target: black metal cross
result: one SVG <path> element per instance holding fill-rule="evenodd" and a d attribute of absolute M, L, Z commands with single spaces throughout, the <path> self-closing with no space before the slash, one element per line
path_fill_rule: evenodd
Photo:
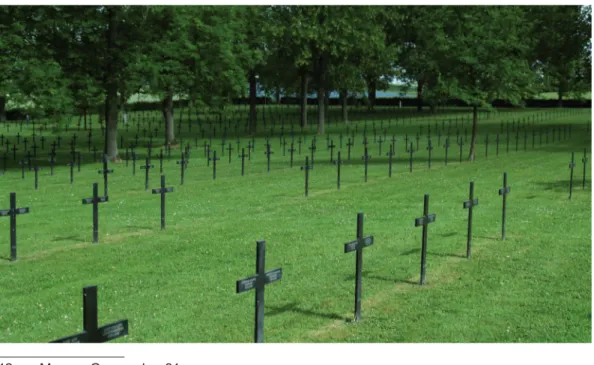
<path fill-rule="evenodd" d="M 16 161 L 16 151 L 19 149 L 15 146 L 17 145 L 13 145 L 12 152 L 13 150 L 13 161 Z"/>
<path fill-rule="evenodd" d="M 315 142 L 315 135 L 313 140 L 312 138 L 312 143 L 310 147 L 307 148 L 311 151 L 311 162 L 313 167 L 314 165 L 314 155 L 317 148 Z"/>
<path fill-rule="evenodd" d="M 16 208 L 16 193 L 11 191 L 10 196 L 10 208 L 7 210 L 0 210 L 0 217 L 6 216 L 10 216 L 10 241 L 11 257 L 11 261 L 15 261 L 17 259 L 16 236 L 16 216 L 19 214 L 25 214 L 29 213 L 29 208 Z"/>
<path fill-rule="evenodd" d="M 165 183 L 165 175 L 161 175 L 161 187 L 156 189 L 152 189 L 152 194 L 160 194 L 161 196 L 161 230 L 165 229 L 165 194 L 171 192 L 173 192 L 173 187 L 166 188 Z"/>
<path fill-rule="evenodd" d="M 241 155 L 237 156 L 241 158 L 241 165 L 242 167 L 241 172 L 241 176 L 244 176 L 245 158 L 247 155 L 245 153 L 244 148 L 242 148 L 242 152 Z"/>
<path fill-rule="evenodd" d="M 362 159 L 364 162 L 364 181 L 367 182 L 368 164 L 369 159 L 373 158 L 371 157 L 373 156 L 368 155 L 368 149 L 366 146 L 364 150 L 365 152 L 363 157 L 362 155 Z"/>
<path fill-rule="evenodd" d="M 355 300 L 354 321 L 356 322 L 360 320 L 361 316 L 361 306 L 362 278 L 362 256 L 364 248 L 373 245 L 374 239 L 372 235 L 370 236 L 364 237 L 363 230 L 363 223 L 364 213 L 361 212 L 357 214 L 357 236 L 356 240 L 344 244 L 344 253 L 348 253 L 356 250 L 356 271 L 355 294 Z"/>
<path fill-rule="evenodd" d="M 423 216 L 415 219 L 415 227 L 422 226 L 422 239 L 421 262 L 421 268 L 420 285 L 425 285 L 426 263 L 427 239 L 427 234 L 428 224 L 434 222 L 437 214 L 429 214 L 429 194 L 424 194 L 424 207 Z"/>
<path fill-rule="evenodd" d="M 571 163 L 569 164 L 570 174 L 570 180 L 569 195 L 569 199 L 570 201 L 572 197 L 573 179 L 573 172 L 574 168 L 576 165 L 574 161 L 574 152 L 572 152 L 571 155 Z"/>
<path fill-rule="evenodd" d="M 34 162 L 34 167 L 30 169 L 34 171 L 34 186 L 35 190 L 38 190 L 38 171 L 43 170 L 43 168 L 39 168 L 37 164 L 37 161 Z"/>
<path fill-rule="evenodd" d="M 93 197 L 89 198 L 84 198 L 82 201 L 83 204 L 93 204 L 93 242 L 96 243 L 98 242 L 98 204 L 104 202 L 108 202 L 108 196 L 98 196 L 98 183 L 93 183 Z"/>
<path fill-rule="evenodd" d="M 444 146 L 445 150 L 445 166 L 447 166 L 448 158 L 448 150 L 450 146 L 449 140 L 449 136 L 448 138 L 447 136 L 446 141 Z"/>
<path fill-rule="evenodd" d="M 265 272 L 265 240 L 257 241 L 256 275 L 239 280 L 236 281 L 236 293 L 241 293 L 255 288 L 255 320 L 254 339 L 255 343 L 263 343 L 264 317 L 264 295 L 265 285 L 282 279 L 282 268 L 278 268 Z"/>
<path fill-rule="evenodd" d="M 104 196 L 108 196 L 108 174 L 112 173 L 115 171 L 112 169 L 108 169 L 108 160 L 107 155 L 103 155 L 103 168 L 102 170 L 98 170 L 98 173 L 102 173 L 103 174 L 104 184 Z"/>
<path fill-rule="evenodd" d="M 29 163 L 23 159 L 22 158 L 19 162 L 19 166 L 21 166 L 22 174 L 22 180 L 24 180 L 25 172 L 25 166 Z"/>
<path fill-rule="evenodd" d="M 459 138 L 458 142 L 457 143 L 460 147 L 460 151 L 459 160 L 460 164 L 462 161 L 463 145 L 464 143 L 463 138 Z"/>
<path fill-rule="evenodd" d="M 305 170 L 305 196 L 307 199 L 308 195 L 309 175 L 309 170 L 313 169 L 313 165 L 310 166 L 309 163 L 308 156 L 306 156 L 305 164 L 306 165 L 301 167 L 301 170 Z"/>
<path fill-rule="evenodd" d="M 395 146 L 392 142 L 392 144 L 390 144 L 390 149 L 388 153 L 387 154 L 389 161 L 389 177 L 393 176 L 392 175 L 392 167 L 393 157 L 395 154 Z"/>
<path fill-rule="evenodd" d="M 507 185 L 507 174 L 508 173 L 504 172 L 503 183 L 504 187 L 499 189 L 499 195 L 503 195 L 502 219 L 502 240 L 506 239 L 505 238 L 505 228 L 506 208 L 506 198 L 509 193 L 510 193 L 511 189 L 511 187 Z"/>
<path fill-rule="evenodd" d="M 350 161 L 351 152 L 351 148 L 353 145 L 353 144 L 350 137 L 348 138 L 347 147 L 347 160 Z"/>
<path fill-rule="evenodd" d="M 149 181 L 149 170 L 152 168 L 154 168 L 154 165 L 151 165 L 150 162 L 148 155 L 145 159 L 145 165 L 141 165 L 140 167 L 141 169 L 145 169 L 145 191 L 148 191 Z"/>
<path fill-rule="evenodd" d="M 176 164 L 180 165 L 181 171 L 181 185 L 183 185 L 184 181 L 184 174 L 185 168 L 186 168 L 189 161 L 185 159 L 185 155 L 183 152 L 181 155 L 181 160 L 176 162 L 178 163 Z"/>
<path fill-rule="evenodd" d="M 588 160 L 587 155 L 587 150 L 588 149 L 584 148 L 584 157 L 582 158 L 583 168 L 583 182 L 582 186 L 584 190 L 585 187 L 586 177 L 586 165 Z"/>
<path fill-rule="evenodd" d="M 213 152 L 213 157 L 212 157 L 208 159 L 213 161 L 213 180 L 217 179 L 216 178 L 216 161 L 220 160 L 220 158 L 217 158 L 216 151 L 215 149 Z"/>
<path fill-rule="evenodd" d="M 463 202 L 463 208 L 468 210 L 468 219 L 467 242 L 467 254 L 466 256 L 468 260 L 471 254 L 471 250 L 472 228 L 472 212 L 474 206 L 478 205 L 478 198 L 473 197 L 474 191 L 474 183 L 472 180 L 470 183 L 470 187 L 469 200 Z"/>
<path fill-rule="evenodd" d="M 344 162 L 344 160 L 341 160 L 341 153 L 339 150 L 337 154 L 338 156 L 337 160 L 332 161 L 332 163 L 337 165 L 337 189 L 340 189 L 340 176 L 341 164 L 345 163 Z"/>
<path fill-rule="evenodd" d="M 432 144 L 430 139 L 428 139 L 428 144 L 426 148 L 428 151 L 428 167 L 430 170 L 431 166 L 431 152 L 433 148 Z"/>
<path fill-rule="evenodd" d="M 413 144 L 411 141 L 410 147 L 409 154 L 410 152 L 409 163 L 410 169 L 410 173 L 412 173 L 413 169 L 413 154 L 414 150 L 413 149 Z"/>
<path fill-rule="evenodd" d="M 290 156 L 290 166 L 292 169 L 293 165 L 293 159 L 294 153 L 296 150 L 294 148 L 294 142 L 291 142 L 290 149 L 289 148 Z"/>
<path fill-rule="evenodd" d="M 334 148 L 336 147 L 333 142 L 333 140 L 331 140 L 329 145 L 328 146 L 329 150 L 330 148 L 330 163 L 332 163 L 334 159 L 333 160 L 333 156 Z"/>
<path fill-rule="evenodd" d="M 266 146 L 266 151 L 264 152 L 267 157 L 267 171 L 269 174 L 270 170 L 270 156 L 275 152 L 271 152 L 270 149 L 270 144 L 267 143 Z"/>
<path fill-rule="evenodd" d="M 232 146 L 232 143 L 229 143 L 227 150 L 228 152 L 228 158 L 229 156 L 228 160 L 229 164 L 231 163 L 232 151 L 234 150 Z"/>
<path fill-rule="evenodd" d="M 128 335 L 128 319 L 121 320 L 99 327 L 98 326 L 97 293 L 97 286 L 88 286 L 83 288 L 83 332 L 74 335 L 61 338 L 50 343 L 103 343 L 121 337 Z"/>
<path fill-rule="evenodd" d="M 485 159 L 489 158 L 488 157 L 488 144 L 489 140 L 488 138 L 488 134 L 486 134 L 485 141 Z"/>

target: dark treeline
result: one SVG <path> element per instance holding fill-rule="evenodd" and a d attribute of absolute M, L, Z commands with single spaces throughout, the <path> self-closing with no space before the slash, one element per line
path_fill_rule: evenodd
<path fill-rule="evenodd" d="M 153 105 L 162 111 L 167 143 L 175 143 L 174 96 L 189 100 L 194 108 L 219 107 L 242 100 L 249 101 L 248 121 L 250 135 L 258 130 L 258 90 L 278 101 L 280 95 L 296 95 L 293 99 L 301 108 L 300 124 L 309 124 L 307 109 L 314 102 L 318 134 L 323 134 L 327 105 L 342 105 L 342 119 L 348 123 L 348 110 L 363 94 L 366 108 L 392 102 L 376 98 L 377 91 L 387 90 L 392 80 L 399 79 L 418 95 L 416 99 L 403 100 L 403 104 L 434 110 L 453 101 L 473 108 L 473 137 L 477 133 L 478 109 L 495 105 L 522 105 L 544 92 L 554 91 L 559 95 L 555 105 L 561 106 L 565 96 L 577 96 L 591 89 L 591 8 L 584 6 L 215 6 L 0 6 L 0 120 L 4 120 L 13 108 L 31 115 L 58 119 L 74 113 L 85 118 L 98 110 L 107 132 L 104 151 L 110 159 L 118 159 L 118 116 L 132 107 L 126 103 L 132 94 L 152 94 L 161 101 Z M 339 100 L 329 100 L 331 91 L 339 95 Z M 469 160 L 475 157 L 471 146 Z M 307 98 L 313 93 L 316 101 Z"/>

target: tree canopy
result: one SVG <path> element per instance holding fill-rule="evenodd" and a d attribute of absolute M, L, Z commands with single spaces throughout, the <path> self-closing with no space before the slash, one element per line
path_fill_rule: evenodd
<path fill-rule="evenodd" d="M 252 135 L 257 129 L 256 93 L 259 88 L 277 99 L 282 95 L 294 95 L 301 100 L 301 124 L 307 126 L 306 99 L 313 91 L 317 97 L 317 132 L 323 135 L 328 95 L 334 90 L 340 95 L 344 122 L 348 122 L 347 99 L 352 95 L 367 92 L 370 108 L 374 107 L 376 90 L 386 90 L 395 78 L 417 88 L 420 110 L 424 102 L 434 108 L 451 98 L 463 100 L 474 109 L 473 133 L 478 128 L 476 108 L 487 107 L 497 98 L 520 104 L 524 99 L 545 91 L 557 91 L 560 105 L 564 95 L 575 95 L 591 89 L 591 8 L 587 6 L 284 6 L 0 6 L 0 120 L 4 119 L 8 103 L 23 105 L 27 112 L 56 117 L 76 113 L 86 116 L 89 111 L 100 111 L 107 131 L 105 150 L 110 159 L 117 159 L 118 114 L 125 110 L 128 98 L 137 92 L 157 96 L 161 101 L 167 143 L 175 143 L 173 98 L 176 94 L 198 106 L 222 107 L 234 98 L 249 96 L 251 107 L 247 117 Z M 474 158 L 473 142 L 468 157 Z"/>

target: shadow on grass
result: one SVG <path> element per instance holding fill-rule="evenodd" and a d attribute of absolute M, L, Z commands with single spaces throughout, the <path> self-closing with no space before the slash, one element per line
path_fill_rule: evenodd
<path fill-rule="evenodd" d="M 66 241 L 71 241 L 80 242 L 84 243 L 89 241 L 85 240 L 79 236 L 75 235 L 71 235 L 73 236 L 59 237 L 57 237 L 53 239 L 52 238 L 52 242 Z"/>
<path fill-rule="evenodd" d="M 348 321 L 348 318 L 332 313 L 326 313 L 314 311 L 306 309 L 299 308 L 299 304 L 296 302 L 292 302 L 282 306 L 278 307 L 270 306 L 266 306 L 271 309 L 266 311 L 266 316 L 272 316 L 282 314 L 288 312 L 298 313 L 300 314 L 324 318 Z"/>
<path fill-rule="evenodd" d="M 441 234 L 440 236 L 444 238 L 451 237 L 457 235 L 457 232 L 451 232 L 449 233 Z"/>
<path fill-rule="evenodd" d="M 537 182 L 534 184 L 538 185 L 546 191 L 563 192 L 569 194 L 569 190 L 570 182 L 569 180 L 559 180 L 561 181 L 549 182 Z M 582 177 L 576 179 L 574 174 L 573 187 L 574 191 L 584 190 L 582 187 Z M 588 180 L 586 180 L 586 185 L 587 187 Z"/>

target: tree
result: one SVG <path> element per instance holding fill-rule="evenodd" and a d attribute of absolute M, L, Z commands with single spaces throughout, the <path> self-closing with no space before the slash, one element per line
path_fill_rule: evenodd
<path fill-rule="evenodd" d="M 440 7 L 435 9 L 443 23 L 443 33 L 437 34 L 437 40 L 431 49 L 427 51 L 430 58 L 438 62 L 439 78 L 448 95 L 462 100 L 472 106 L 473 114 L 472 140 L 470 146 L 469 160 L 474 160 L 476 140 L 478 131 L 478 107 L 487 107 L 496 98 L 518 103 L 530 92 L 534 75 L 531 70 L 527 61 L 530 45 L 525 35 L 529 33 L 529 25 L 525 20 L 522 8 L 513 6 L 466 6 L 464 7 Z"/>
<path fill-rule="evenodd" d="M 536 42 L 533 52 L 533 58 L 540 67 L 545 85 L 553 88 L 557 91 L 559 107 L 563 102 L 563 97 L 566 93 L 587 91 L 591 89 L 591 84 L 589 74 L 591 67 L 591 51 L 590 47 L 591 41 L 591 6 L 535 6 L 527 8 L 527 16 L 533 25 L 530 35 Z"/>

